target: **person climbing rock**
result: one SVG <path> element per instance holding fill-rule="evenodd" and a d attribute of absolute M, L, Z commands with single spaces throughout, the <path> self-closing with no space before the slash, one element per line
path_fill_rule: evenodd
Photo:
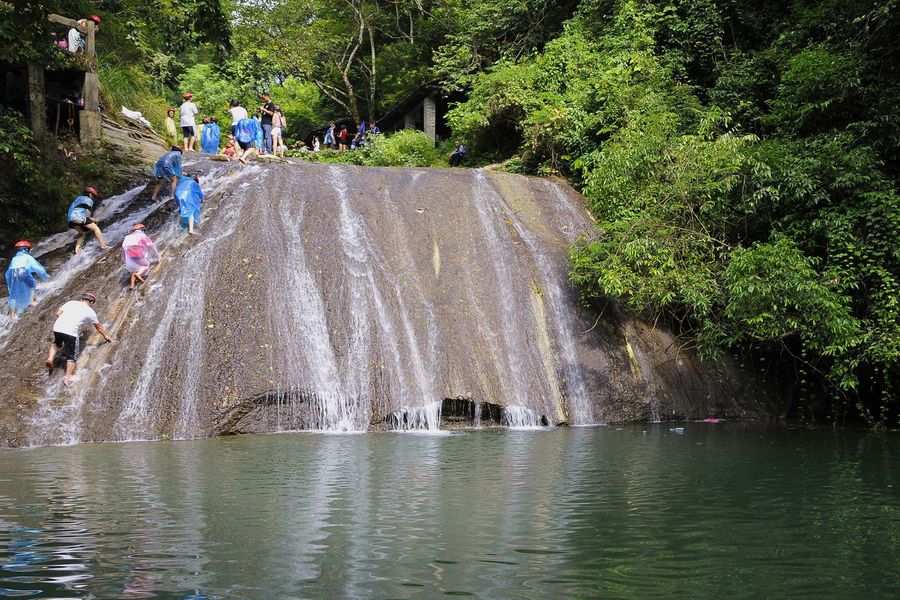
<path fill-rule="evenodd" d="M 8 302 L 12 316 L 15 318 L 29 306 L 35 304 L 34 291 L 37 285 L 36 276 L 43 281 L 47 281 L 48 275 L 44 267 L 30 254 L 31 244 L 27 241 L 23 240 L 14 244 L 18 251 L 11 261 L 5 275 L 9 295 Z"/>
<path fill-rule="evenodd" d="M 237 124 L 235 128 L 235 137 L 241 150 L 238 160 L 243 164 L 246 164 L 247 159 L 250 155 L 258 152 L 255 142 L 261 134 L 260 122 L 254 118 L 243 118 Z"/>
<path fill-rule="evenodd" d="M 62 357 L 66 360 L 66 371 L 64 382 L 67 386 L 72 383 L 80 348 L 80 329 L 86 323 L 92 323 L 97 332 L 109 343 L 113 341 L 99 321 L 95 312 L 92 307 L 96 300 L 96 295 L 86 290 L 79 300 L 68 301 L 56 311 L 56 320 L 53 326 L 53 340 L 51 344 L 46 362 L 47 368 L 52 370 L 57 353 L 61 353 Z"/>
<path fill-rule="evenodd" d="M 180 222 L 180 228 L 183 233 L 187 229 L 188 235 L 196 235 L 195 228 L 199 223 L 201 205 L 204 200 L 204 194 L 199 184 L 199 178 L 195 175 L 191 178 L 184 178 L 176 189 L 175 196 L 179 206 Z"/>
<path fill-rule="evenodd" d="M 136 282 L 145 283 L 144 276 L 148 274 L 151 266 L 151 259 L 157 263 L 160 259 L 160 255 L 155 244 L 145 232 L 145 225 L 141 223 L 132 225 L 131 232 L 123 239 L 122 248 L 125 267 L 130 273 L 130 289 L 135 289 Z"/>
<path fill-rule="evenodd" d="M 92 187 L 84 187 L 84 194 L 75 198 L 68 209 L 67 216 L 68 226 L 78 232 L 79 236 L 76 241 L 74 253 L 79 253 L 85 240 L 87 230 L 91 231 L 97 239 L 101 249 L 108 249 L 101 231 L 92 216 L 96 202 L 100 198 L 96 189 Z"/>
<path fill-rule="evenodd" d="M 152 194 L 151 201 L 155 201 L 163 184 L 166 179 L 170 179 L 171 183 L 171 193 L 173 197 L 175 189 L 178 183 L 178 178 L 182 175 L 183 167 L 182 148 L 178 146 L 172 146 L 171 150 L 163 155 L 157 162 L 154 168 L 153 176 L 158 180 Z"/>

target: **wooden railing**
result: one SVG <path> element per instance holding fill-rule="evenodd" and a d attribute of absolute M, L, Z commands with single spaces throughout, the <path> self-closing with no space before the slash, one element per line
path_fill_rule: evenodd
<path fill-rule="evenodd" d="M 93 57 L 95 53 L 95 36 L 96 26 L 94 22 L 90 20 L 86 20 L 86 25 L 82 25 L 77 21 L 56 14 L 52 14 L 47 17 L 49 21 L 67 26 L 76 29 L 85 35 L 85 42 L 84 55 L 88 57 Z"/>

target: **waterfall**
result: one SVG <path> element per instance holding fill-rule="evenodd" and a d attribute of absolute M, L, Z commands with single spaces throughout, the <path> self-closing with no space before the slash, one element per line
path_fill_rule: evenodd
<path fill-rule="evenodd" d="M 501 321 L 502 335 L 506 352 L 504 359 L 506 370 L 505 386 L 512 392 L 513 404 L 523 404 L 527 402 L 527 396 L 523 388 L 525 363 L 528 359 L 523 359 L 522 350 L 527 346 L 521 330 L 515 327 L 513 315 L 528 313 L 519 304 L 517 295 L 513 293 L 511 266 L 509 262 L 515 259 L 515 255 L 510 251 L 511 245 L 507 239 L 508 233 L 502 229 L 498 216 L 490 205 L 490 200 L 494 198 L 494 192 L 483 171 L 479 170 L 475 173 L 473 198 L 479 223 L 486 242 L 495 276 L 498 305 L 505 314 Z"/>
<path fill-rule="evenodd" d="M 387 416 L 386 420 L 391 429 L 399 431 L 437 431 L 440 429 L 441 407 L 442 403 L 439 400 L 422 406 L 410 407 L 403 407 Z"/>
<path fill-rule="evenodd" d="M 58 234 L 36 245 L 47 250 L 53 284 L 38 287 L 40 309 L 10 325 L 0 360 L 0 385 L 31 401 L 13 419 L 14 444 L 199 437 L 216 434 L 295 430 L 362 431 L 375 424 L 409 432 L 440 429 L 442 401 L 452 397 L 495 409 L 484 423 L 528 428 L 563 420 L 582 425 L 613 417 L 593 394 L 632 393 L 658 381 L 658 347 L 666 348 L 658 332 L 651 346 L 643 329 L 628 333 L 641 367 L 638 378 L 623 359 L 621 325 L 612 324 L 581 335 L 597 317 L 584 311 L 566 279 L 566 247 L 592 228 L 574 193 L 544 180 L 476 170 L 382 169 L 294 162 L 243 167 L 192 156 L 207 195 L 199 237 L 180 235 L 173 204 L 164 199 L 149 204 L 147 190 L 139 187 L 105 201 L 103 228 L 111 244 L 119 244 L 132 223 L 142 219 L 165 256 L 160 267 L 137 292 L 129 292 L 118 252 L 100 253 L 91 239 L 80 256 L 61 256 L 73 233 Z M 49 309 L 88 287 L 98 293 L 97 311 L 116 341 L 84 349 L 74 387 L 63 394 L 59 377 L 48 380 L 40 368 L 46 347 L 34 351 L 35 329 L 45 332 Z M 17 356 L 27 357 L 26 374 L 13 379 Z M 475 426 L 483 416 L 476 406 Z"/>
<path fill-rule="evenodd" d="M 540 428 L 542 425 L 541 417 L 534 411 L 524 406 L 515 405 L 511 405 L 503 408 L 502 416 L 501 420 L 502 424 L 512 428 Z"/>
<path fill-rule="evenodd" d="M 498 201 L 502 206 L 509 221 L 528 248 L 540 273 L 540 286 L 549 299 L 547 303 L 552 312 L 558 350 L 558 368 L 566 387 L 570 421 L 574 424 L 593 424 L 593 412 L 582 369 L 576 353 L 575 326 L 567 309 L 568 304 L 563 291 L 567 275 L 564 267 L 554 264 L 545 253 L 535 236 L 528 230 L 523 222 L 502 198 L 498 196 Z"/>

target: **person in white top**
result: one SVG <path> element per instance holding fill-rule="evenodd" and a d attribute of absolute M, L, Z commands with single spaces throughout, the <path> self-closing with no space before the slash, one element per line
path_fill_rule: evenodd
<path fill-rule="evenodd" d="M 80 300 L 69 301 L 56 311 L 57 318 L 53 326 L 54 339 L 50 346 L 49 353 L 45 365 L 52 371 L 58 351 L 66 362 L 66 371 L 64 382 L 67 386 L 72 383 L 80 348 L 79 340 L 81 327 L 86 323 L 92 323 L 97 332 L 109 343 L 113 341 L 99 321 L 92 306 L 96 301 L 96 296 L 90 292 L 84 292 Z"/>
<path fill-rule="evenodd" d="M 241 106 L 239 100 L 233 99 L 230 103 L 229 112 L 231 116 L 232 128 L 232 134 L 236 133 L 235 129 L 238 123 L 242 119 L 249 118 L 247 110 Z"/>
<path fill-rule="evenodd" d="M 198 137 L 195 118 L 199 111 L 197 107 L 192 101 L 192 93 L 186 92 L 182 95 L 185 101 L 180 107 L 180 124 L 182 129 L 184 140 L 183 148 L 186 153 L 194 149 L 194 143 Z"/>

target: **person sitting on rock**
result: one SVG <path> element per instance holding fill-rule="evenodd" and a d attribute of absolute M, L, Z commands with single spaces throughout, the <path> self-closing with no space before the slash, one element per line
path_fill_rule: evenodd
<path fill-rule="evenodd" d="M 155 201 L 163 184 L 166 179 L 170 179 L 171 183 L 171 193 L 173 198 L 178 181 L 178 178 L 182 176 L 183 168 L 182 148 L 178 146 L 172 146 L 171 150 L 163 155 L 157 162 L 154 168 L 153 176 L 158 180 L 152 194 L 151 201 Z"/>
<path fill-rule="evenodd" d="M 145 224 L 137 223 L 132 226 L 131 233 L 124 238 L 122 243 L 123 255 L 126 270 L 130 273 L 130 289 L 134 290 L 137 282 L 144 283 L 144 276 L 148 274 L 151 266 L 151 259 L 157 262 L 160 260 L 160 254 L 152 240 L 145 232 Z"/>
<path fill-rule="evenodd" d="M 184 178 L 176 189 L 175 196 L 179 206 L 180 226 L 182 232 L 187 231 L 189 235 L 196 235 L 195 229 L 195 225 L 199 225 L 201 205 L 204 200 L 204 194 L 199 184 L 199 178 L 195 175 L 191 178 Z"/>
<path fill-rule="evenodd" d="M 468 159 L 468 151 L 462 143 L 458 139 L 455 143 L 455 149 L 449 156 L 449 162 L 451 167 L 460 166 L 464 160 Z"/>
<path fill-rule="evenodd" d="M 31 244 L 27 241 L 23 240 L 14 244 L 18 251 L 11 261 L 5 275 L 9 295 L 8 302 L 12 315 L 15 318 L 28 307 L 36 303 L 34 296 L 34 291 L 37 285 L 36 276 L 43 281 L 47 281 L 48 275 L 44 267 L 30 254 Z"/>
<path fill-rule="evenodd" d="M 80 348 L 80 330 L 84 323 L 92 323 L 99 334 L 103 336 L 109 344 L 113 341 L 99 321 L 95 312 L 92 307 L 96 300 L 96 295 L 91 292 L 84 292 L 79 300 L 68 301 L 56 311 L 56 320 L 53 326 L 53 341 L 50 346 L 46 364 L 49 369 L 53 368 L 57 353 L 61 352 L 62 356 L 66 361 L 66 371 L 64 382 L 67 386 L 72 383 Z"/>
<path fill-rule="evenodd" d="M 86 237 L 86 231 L 90 230 L 97 239 L 101 249 L 110 248 L 106 244 L 102 233 L 92 216 L 99 195 L 96 189 L 92 187 L 84 187 L 84 194 L 77 196 L 70 205 L 67 214 L 68 226 L 78 232 L 79 236 L 76 241 L 74 253 L 79 253 Z"/>

